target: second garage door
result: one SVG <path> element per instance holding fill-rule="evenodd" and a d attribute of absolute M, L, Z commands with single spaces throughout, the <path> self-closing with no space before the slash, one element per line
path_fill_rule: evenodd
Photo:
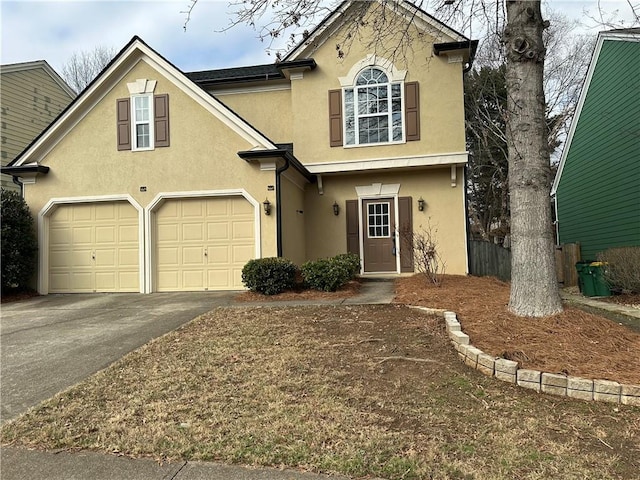
<path fill-rule="evenodd" d="M 244 288 L 241 279 L 241 271 L 246 262 L 255 256 L 254 208 L 244 197 L 213 197 L 211 198 L 177 199 L 166 200 L 158 209 L 155 216 L 155 291 L 166 291 L 236 290 Z"/>

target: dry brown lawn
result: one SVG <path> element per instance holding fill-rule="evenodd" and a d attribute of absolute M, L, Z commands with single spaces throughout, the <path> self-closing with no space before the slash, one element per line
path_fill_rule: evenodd
<path fill-rule="evenodd" d="M 101 372 L 49 400 L 1 428 L 2 443 L 43 449 L 90 450 L 133 456 L 149 456 L 164 461 L 195 459 L 258 466 L 273 466 L 349 475 L 355 478 L 418 479 L 632 479 L 640 472 L 640 407 L 578 401 L 539 394 L 486 377 L 460 363 L 449 342 L 441 319 L 402 305 L 360 306 L 324 306 L 219 308 L 133 352 Z M 443 297 L 446 286 L 428 294 L 430 306 L 457 310 L 466 328 L 464 303 L 453 306 Z M 483 305 L 490 300 L 478 292 L 466 296 Z M 418 284 L 420 291 L 410 303 L 417 304 L 424 287 Z M 398 287 L 400 296 L 409 292 L 406 284 Z"/>

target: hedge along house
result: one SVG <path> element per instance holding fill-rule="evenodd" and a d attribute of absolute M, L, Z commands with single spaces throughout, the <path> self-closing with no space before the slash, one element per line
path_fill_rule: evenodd
<path fill-rule="evenodd" d="M 43 294 L 57 292 L 138 292 L 241 289 L 241 269 L 250 258 L 284 256 L 296 263 L 349 251 L 361 254 L 363 274 L 413 272 L 412 249 L 401 241 L 400 228 L 416 231 L 431 225 L 449 273 L 467 273 L 464 167 L 468 159 L 465 149 L 462 75 L 478 45 L 406 2 L 388 11 L 406 24 L 414 39 L 405 57 L 391 61 L 354 42 L 343 56 L 336 55 L 336 43 L 351 29 L 347 18 L 357 2 L 344 2 L 280 63 L 185 74 L 135 36 L 78 99 L 6 170 L 26 181 L 25 198 L 38 219 L 40 246 L 38 290 Z M 371 9 L 390 8 L 373 1 Z"/>
<path fill-rule="evenodd" d="M 582 259 L 595 260 L 597 253 L 613 247 L 640 246 L 640 28 L 600 32 L 563 152 L 551 193 L 555 203 L 557 237 L 560 244 L 580 242 Z"/>

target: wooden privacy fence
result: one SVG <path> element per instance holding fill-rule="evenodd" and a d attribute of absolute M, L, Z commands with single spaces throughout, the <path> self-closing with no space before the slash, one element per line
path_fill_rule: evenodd
<path fill-rule="evenodd" d="M 576 267 L 576 263 L 581 260 L 580 249 L 580 243 L 569 243 L 556 246 L 555 254 L 556 266 L 556 273 L 558 282 L 563 284 L 565 287 L 578 285 L 578 279 Z"/>
<path fill-rule="evenodd" d="M 499 245 L 483 241 L 469 240 L 469 264 L 470 274 L 480 276 L 494 276 L 503 281 L 510 281 L 511 277 L 511 250 Z"/>
<path fill-rule="evenodd" d="M 481 241 L 469 240 L 469 264 L 470 274 L 480 276 L 494 276 L 503 281 L 511 281 L 511 251 L 497 244 Z M 578 282 L 577 273 L 575 265 L 580 259 L 580 243 L 557 245 L 555 252 L 556 274 L 558 282 L 566 286 L 576 286 Z"/>

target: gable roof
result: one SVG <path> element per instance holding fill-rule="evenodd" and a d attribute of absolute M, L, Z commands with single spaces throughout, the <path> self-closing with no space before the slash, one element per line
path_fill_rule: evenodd
<path fill-rule="evenodd" d="M 16 63 L 10 64 L 0 65 L 0 74 L 19 72 L 35 69 L 41 69 L 45 71 L 62 90 L 70 96 L 70 98 L 75 98 L 77 94 L 64 80 L 45 60 L 36 60 L 38 61 Z"/>
<path fill-rule="evenodd" d="M 356 4 L 361 3 L 357 0 L 345 0 L 332 12 L 326 17 L 311 31 L 307 37 L 300 42 L 285 56 L 284 61 L 296 60 L 308 56 L 327 40 L 327 38 L 342 26 L 347 18 L 345 14 Z M 450 27 L 407 0 L 393 0 L 393 5 L 398 13 L 402 15 L 409 21 L 415 23 L 417 27 L 423 30 L 429 30 L 441 33 L 446 43 L 451 42 L 470 42 L 470 39 Z M 374 0 L 381 4 L 388 7 L 387 3 L 380 0 Z"/>
<path fill-rule="evenodd" d="M 257 149 L 278 150 L 274 143 L 243 119 L 191 80 L 180 70 L 149 46 L 139 36 L 134 36 L 129 42 L 102 71 L 58 117 L 17 157 L 8 165 L 17 167 L 38 162 L 93 108 L 124 75 L 140 61 L 144 60 L 180 89 Z"/>
<path fill-rule="evenodd" d="M 555 195 L 563 172 L 566 161 L 585 102 L 586 98 L 603 45 L 606 40 L 621 41 L 640 42 L 640 28 L 632 28 L 628 29 L 618 29 L 600 32 L 594 50 L 577 105 L 575 114 L 572 120 L 567 138 L 562 152 L 560 161 L 551 190 L 551 196 Z"/>

